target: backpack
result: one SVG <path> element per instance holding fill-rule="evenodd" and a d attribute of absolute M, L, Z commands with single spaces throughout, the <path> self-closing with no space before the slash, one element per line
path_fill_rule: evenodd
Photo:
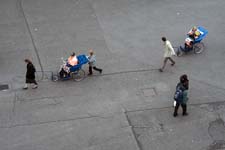
<path fill-rule="evenodd" d="M 183 99 L 183 92 L 182 88 L 178 85 L 175 92 L 174 96 L 174 100 L 178 102 L 181 102 Z"/>

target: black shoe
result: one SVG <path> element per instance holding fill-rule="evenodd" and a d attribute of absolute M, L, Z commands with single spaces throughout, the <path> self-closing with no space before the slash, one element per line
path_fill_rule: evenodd
<path fill-rule="evenodd" d="M 175 64 L 176 63 L 172 63 L 171 66 L 174 66 Z"/>
<path fill-rule="evenodd" d="M 183 116 L 188 116 L 188 113 L 183 113 Z"/>
<path fill-rule="evenodd" d="M 88 76 L 91 76 L 92 74 L 93 73 L 89 73 Z"/>
<path fill-rule="evenodd" d="M 163 71 L 160 67 L 159 72 L 163 72 Z"/>
<path fill-rule="evenodd" d="M 102 74 L 102 70 L 103 72 L 102 68 L 99 72 L 101 73 L 99 74 Z"/>
<path fill-rule="evenodd" d="M 174 113 L 173 116 L 175 117 L 179 114 Z"/>

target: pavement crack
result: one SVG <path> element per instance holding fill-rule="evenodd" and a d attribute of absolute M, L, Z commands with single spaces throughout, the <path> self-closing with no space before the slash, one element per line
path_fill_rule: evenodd
<path fill-rule="evenodd" d="M 23 0 L 17 0 L 18 5 L 19 9 L 19 10 L 22 14 L 25 24 L 27 28 L 28 33 L 29 33 L 32 44 L 37 58 L 40 68 L 41 68 L 42 76 L 41 78 L 43 79 L 44 77 L 44 71 L 43 66 L 41 62 L 40 56 L 35 42 L 33 35 L 31 31 L 30 24 L 29 26 L 28 20 L 26 16 L 25 12 L 23 8 Z"/>
<path fill-rule="evenodd" d="M 137 145 L 139 149 L 139 150 L 143 150 L 143 147 L 141 143 L 138 139 L 139 136 L 135 133 L 134 128 L 132 125 L 131 120 L 130 121 L 129 117 L 125 109 L 124 113 L 128 122 L 128 123 L 131 128 L 131 130 Z"/>

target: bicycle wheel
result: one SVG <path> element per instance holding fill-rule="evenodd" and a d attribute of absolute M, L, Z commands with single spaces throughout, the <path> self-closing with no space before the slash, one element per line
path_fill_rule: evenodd
<path fill-rule="evenodd" d="M 73 79 L 75 80 L 73 81 L 80 81 L 84 79 L 85 77 L 85 71 L 82 69 L 77 70 L 79 71 L 74 72 L 71 74 Z"/>
<path fill-rule="evenodd" d="M 194 53 L 198 54 L 202 52 L 204 49 L 204 44 L 201 42 L 199 43 L 194 44 L 193 49 L 194 49 Z"/>

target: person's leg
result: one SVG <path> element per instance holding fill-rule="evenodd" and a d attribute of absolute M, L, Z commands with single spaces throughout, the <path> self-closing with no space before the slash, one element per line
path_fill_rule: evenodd
<path fill-rule="evenodd" d="M 173 116 L 175 117 L 179 114 L 177 112 L 180 105 L 177 101 L 175 108 L 174 107 L 174 112 Z"/>
<path fill-rule="evenodd" d="M 63 78 L 67 76 L 67 72 L 62 68 L 59 74 L 60 74 L 60 78 Z"/>
<path fill-rule="evenodd" d="M 95 66 L 94 65 L 93 69 L 100 72 L 101 73 L 102 73 L 102 69 L 98 68 Z"/>
<path fill-rule="evenodd" d="M 87 75 L 92 75 L 93 74 L 92 70 L 92 66 L 90 64 L 89 66 L 89 74 Z"/>
<path fill-rule="evenodd" d="M 59 73 L 60 78 L 63 78 L 64 74 L 64 71 L 62 67 Z"/>
<path fill-rule="evenodd" d="M 24 89 L 28 89 L 28 84 L 26 82 L 23 88 Z"/>
<path fill-rule="evenodd" d="M 32 88 L 34 89 L 38 88 L 38 85 L 35 79 L 32 79 L 32 84 L 34 84 Z"/>
<path fill-rule="evenodd" d="M 175 62 L 171 57 L 167 58 L 173 63 L 171 64 L 172 66 L 176 63 Z"/>
<path fill-rule="evenodd" d="M 33 83 L 36 85 L 38 85 L 38 84 L 35 79 L 33 79 Z"/>
<path fill-rule="evenodd" d="M 162 68 L 159 69 L 160 72 L 164 72 L 163 71 L 168 60 L 168 57 L 164 58 L 164 60 Z"/>
<path fill-rule="evenodd" d="M 187 110 L 187 105 L 185 104 L 180 105 L 182 106 L 183 112 L 183 116 L 184 116 L 188 115 Z"/>
<path fill-rule="evenodd" d="M 23 89 L 28 89 L 28 85 L 30 82 L 30 80 L 26 78 L 26 81 L 24 86 Z"/>

